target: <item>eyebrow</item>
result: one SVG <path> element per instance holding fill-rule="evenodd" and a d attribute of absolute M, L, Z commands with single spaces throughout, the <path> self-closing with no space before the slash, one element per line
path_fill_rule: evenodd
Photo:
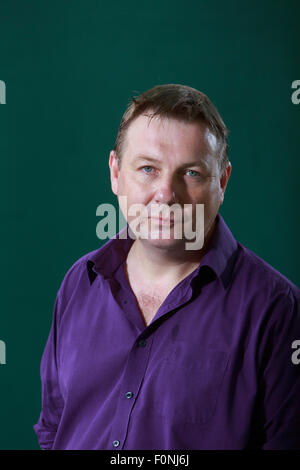
<path fill-rule="evenodd" d="M 157 158 L 145 155 L 141 155 L 143 154 L 136 156 L 134 159 L 134 161 L 140 160 L 144 160 L 151 161 L 159 163 L 161 162 L 161 160 Z"/>
<path fill-rule="evenodd" d="M 202 161 L 197 160 L 195 161 L 188 162 L 180 166 L 179 168 L 196 167 L 201 167 L 205 169 L 207 169 L 207 165 Z M 156 163 L 161 163 L 161 159 L 160 159 L 146 155 L 140 154 L 142 155 L 137 155 L 134 159 L 134 161 L 148 161 Z"/>

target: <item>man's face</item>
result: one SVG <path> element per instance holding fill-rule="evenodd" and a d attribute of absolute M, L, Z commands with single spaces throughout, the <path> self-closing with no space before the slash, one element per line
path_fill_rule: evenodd
<path fill-rule="evenodd" d="M 176 221 L 164 220 L 154 217 L 150 218 L 150 209 L 165 205 L 172 206 L 175 202 L 183 208 L 185 204 L 190 204 L 192 208 L 193 223 L 196 216 L 196 204 L 204 204 L 204 232 L 205 238 L 212 228 L 220 205 L 223 201 L 224 193 L 231 169 L 230 164 L 221 176 L 217 159 L 218 147 L 216 138 L 204 123 L 187 123 L 171 118 L 154 117 L 150 122 L 148 115 L 141 115 L 130 124 L 126 134 L 120 169 L 114 150 L 110 154 L 109 164 L 111 173 L 112 190 L 118 197 L 121 210 L 128 224 L 135 216 L 128 216 L 128 210 L 131 205 L 137 203 L 145 205 L 149 213 L 147 224 L 151 221 L 151 227 L 159 231 L 164 230 L 167 224 L 170 235 L 168 239 L 154 239 L 148 238 L 145 242 L 157 246 L 173 249 L 177 249 L 182 246 L 183 240 L 174 239 L 174 229 Z M 124 199 L 119 196 L 127 196 L 127 213 Z"/>

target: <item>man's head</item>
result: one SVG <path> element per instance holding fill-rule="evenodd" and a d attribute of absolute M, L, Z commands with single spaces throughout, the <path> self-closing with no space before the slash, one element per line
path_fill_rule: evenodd
<path fill-rule="evenodd" d="M 228 146 L 227 141 L 228 131 L 221 117 L 216 108 L 206 95 L 198 90 L 184 85 L 176 84 L 168 84 L 164 85 L 158 85 L 131 99 L 121 121 L 117 135 L 114 150 L 120 165 L 124 151 L 126 147 L 126 137 L 127 131 L 131 123 L 139 116 L 146 113 L 151 115 L 150 119 L 156 116 L 176 119 L 183 122 L 190 123 L 200 122 L 205 123 L 217 139 L 218 145 L 218 151 L 216 156 L 218 160 L 220 170 L 223 171 L 226 167 L 228 163 Z"/>
<path fill-rule="evenodd" d="M 110 153 L 109 163 L 111 172 L 112 191 L 118 196 L 120 207 L 126 220 L 130 223 L 133 218 L 128 215 L 128 208 L 133 204 L 143 204 L 147 209 L 164 205 L 170 206 L 175 203 L 182 207 L 189 204 L 192 208 L 192 217 L 195 221 L 197 204 L 204 204 L 205 225 L 204 230 L 205 237 L 210 233 L 220 205 L 223 201 L 224 193 L 231 169 L 227 154 L 227 130 L 215 107 L 205 95 L 194 89 L 180 85 L 160 85 L 133 99 L 122 119 L 114 149 Z M 146 243 L 175 250 L 179 248 L 181 242 L 172 237 L 168 240 L 153 240 Z M 119 196 L 127 196 L 127 207 L 124 207 L 123 199 Z M 164 223 L 153 218 L 158 225 Z"/>

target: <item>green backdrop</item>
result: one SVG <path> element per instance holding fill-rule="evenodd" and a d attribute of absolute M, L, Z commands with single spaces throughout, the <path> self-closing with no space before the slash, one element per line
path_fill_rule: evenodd
<path fill-rule="evenodd" d="M 299 234 L 298 198 L 300 127 L 300 106 L 292 103 L 292 82 L 300 77 L 299 44 L 300 35 L 299 24 L 300 4 L 297 0 L 229 1 L 171 0 L 134 1 L 58 0 L 46 1 L 0 0 L 0 79 L 6 83 L 6 104 L 0 105 L 1 217 L 1 298 L 0 339 L 6 343 L 6 364 L 0 365 L 0 449 L 39 449 L 32 426 L 37 422 L 41 406 L 40 361 L 50 327 L 56 293 L 66 271 L 80 256 L 103 244 L 96 236 L 96 207 L 103 202 L 117 203 L 109 187 L 108 156 L 113 146 L 120 120 L 130 97 L 157 84 L 181 83 L 200 89 L 212 99 L 230 130 L 230 158 L 233 168 L 221 213 L 238 240 L 263 258 L 296 284 L 300 285 L 298 238 Z"/>

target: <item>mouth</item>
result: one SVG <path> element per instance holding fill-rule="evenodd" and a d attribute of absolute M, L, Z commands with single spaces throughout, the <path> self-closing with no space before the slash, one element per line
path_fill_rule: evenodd
<path fill-rule="evenodd" d="M 174 225 L 174 217 L 167 218 L 159 217 L 149 217 L 148 219 L 154 220 L 157 223 L 163 224 L 167 224 Z"/>

